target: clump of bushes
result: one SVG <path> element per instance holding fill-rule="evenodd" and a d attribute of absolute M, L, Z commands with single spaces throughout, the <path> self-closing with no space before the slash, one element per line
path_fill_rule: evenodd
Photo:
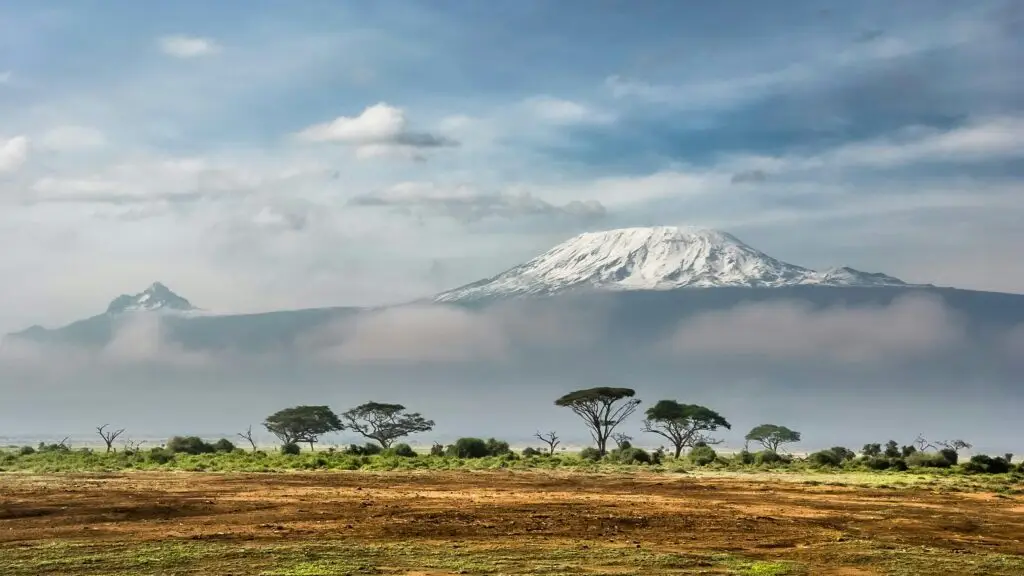
<path fill-rule="evenodd" d="M 608 456 L 612 460 L 621 464 L 650 464 L 652 459 L 649 453 L 642 449 L 630 446 L 625 448 L 618 448 L 611 451 Z"/>
<path fill-rule="evenodd" d="M 173 461 L 175 456 L 173 452 L 165 448 L 155 447 L 150 450 L 146 455 L 147 462 L 148 461 L 155 464 L 163 465 Z"/>
<path fill-rule="evenodd" d="M 913 467 L 936 468 L 950 468 L 953 464 L 946 456 L 939 452 L 930 452 L 916 451 L 907 456 L 906 461 L 909 466 Z"/>
<path fill-rule="evenodd" d="M 491 438 L 485 441 L 479 438 L 467 437 L 460 438 L 453 444 L 445 448 L 445 454 L 448 456 L 467 459 L 480 458 L 491 456 L 502 456 L 508 458 L 515 457 L 507 442 Z"/>
<path fill-rule="evenodd" d="M 434 442 L 430 450 L 430 455 L 437 457 L 444 456 L 446 451 L 445 446 L 440 443 Z"/>
<path fill-rule="evenodd" d="M 761 466 L 765 465 L 788 464 L 792 462 L 792 457 L 787 455 L 782 455 L 770 450 L 763 450 L 754 454 L 754 464 Z"/>
<path fill-rule="evenodd" d="M 975 473 L 997 474 L 1008 473 L 1011 468 L 1010 462 L 1004 457 L 993 457 L 986 455 L 974 455 L 968 462 L 963 465 L 963 469 L 968 472 Z"/>
<path fill-rule="evenodd" d="M 213 447 L 216 452 L 225 453 L 230 453 L 235 451 L 236 447 L 234 443 L 225 438 L 220 438 L 217 442 L 213 443 Z"/>
<path fill-rule="evenodd" d="M 843 458 L 831 449 L 815 452 L 809 455 L 808 460 L 814 465 L 822 467 L 840 467 L 843 462 Z"/>
<path fill-rule="evenodd" d="M 166 449 L 173 453 L 182 453 L 194 455 L 212 453 L 217 451 L 214 445 L 206 442 L 197 436 L 189 436 L 185 437 L 175 436 L 167 441 L 166 445 Z"/>
<path fill-rule="evenodd" d="M 281 453 L 287 455 L 296 455 L 300 454 L 301 450 L 300 446 L 297 443 L 291 442 L 282 445 L 280 449 Z"/>
<path fill-rule="evenodd" d="M 403 443 L 399 443 L 384 451 L 383 454 L 387 456 L 394 456 L 408 458 L 416 457 L 417 453 L 413 450 L 409 444 Z"/>
<path fill-rule="evenodd" d="M 600 452 L 597 448 L 591 447 L 585 447 L 579 454 L 579 456 L 582 460 L 594 462 L 597 462 L 601 460 L 602 456 Z"/>
<path fill-rule="evenodd" d="M 379 454 L 383 452 L 383 448 L 379 444 L 368 442 L 362 445 L 350 444 L 343 452 L 344 454 L 358 456 L 370 456 Z"/>
<path fill-rule="evenodd" d="M 31 446 L 21 446 L 17 453 L 21 456 L 31 455 L 36 453 L 36 449 Z"/>
<path fill-rule="evenodd" d="M 545 453 L 538 449 L 532 447 L 528 447 L 523 449 L 521 453 L 523 457 L 538 457 L 544 455 Z"/>
<path fill-rule="evenodd" d="M 715 450 L 706 444 L 704 445 L 694 447 L 689 453 L 687 457 L 692 463 L 698 466 L 706 466 L 716 461 L 718 456 Z"/>

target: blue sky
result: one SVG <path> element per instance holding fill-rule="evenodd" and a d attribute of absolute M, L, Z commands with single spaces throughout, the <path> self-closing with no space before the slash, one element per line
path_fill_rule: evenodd
<path fill-rule="evenodd" d="M 499 271 L 581 231 L 634 225 L 687 224 L 721 228 L 779 259 L 813 267 L 849 265 L 914 281 L 1024 293 L 1024 226 L 1024 79 L 1017 70 L 1024 54 L 1024 10 L 1018 2 L 865 2 L 850 3 L 788 2 L 759 10 L 743 2 L 536 1 L 495 3 L 454 1 L 308 2 L 5 2 L 0 9 L 0 242 L 15 249 L 0 253 L 0 330 L 36 323 L 61 323 L 101 311 L 109 299 L 160 280 L 203 307 L 223 311 L 392 302 L 421 296 Z"/>

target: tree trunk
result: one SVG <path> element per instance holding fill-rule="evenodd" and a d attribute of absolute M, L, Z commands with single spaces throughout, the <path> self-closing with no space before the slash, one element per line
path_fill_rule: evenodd
<path fill-rule="evenodd" d="M 314 450 L 314 443 L 313 441 L 309 441 L 310 449 L 311 452 L 315 451 Z"/>
<path fill-rule="evenodd" d="M 679 459 L 680 458 L 683 447 L 680 443 L 675 446 L 675 459 Z"/>

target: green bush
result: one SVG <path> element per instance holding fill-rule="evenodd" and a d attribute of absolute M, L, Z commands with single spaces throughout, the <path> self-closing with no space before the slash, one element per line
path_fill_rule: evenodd
<path fill-rule="evenodd" d="M 592 447 L 586 447 L 579 453 L 579 457 L 583 460 L 594 462 L 599 462 L 602 458 L 600 451 L 596 448 Z"/>
<path fill-rule="evenodd" d="M 975 455 L 966 463 L 962 467 L 965 471 L 974 473 L 1000 474 L 1009 472 L 1011 468 L 1010 463 L 1003 457 L 993 457 L 986 455 Z"/>
<path fill-rule="evenodd" d="M 156 464 L 162 465 L 171 462 L 175 457 L 174 453 L 164 448 L 155 447 L 151 449 L 146 455 L 147 461 Z"/>
<path fill-rule="evenodd" d="M 610 453 L 610 457 L 621 464 L 649 464 L 651 460 L 650 454 L 639 448 L 630 447 L 622 449 L 615 449 Z"/>
<path fill-rule="evenodd" d="M 18 451 L 18 454 L 22 456 L 31 455 L 36 453 L 36 449 L 31 446 L 25 446 L 21 447 Z"/>
<path fill-rule="evenodd" d="M 383 448 L 378 444 L 368 442 L 362 445 L 350 444 L 343 452 L 344 454 L 358 456 L 367 456 L 380 454 L 383 452 Z"/>
<path fill-rule="evenodd" d="M 300 454 L 301 450 L 300 446 L 295 442 L 283 444 L 280 448 L 280 453 L 287 455 L 296 455 Z"/>
<path fill-rule="evenodd" d="M 959 456 L 957 451 L 951 448 L 944 448 L 938 451 L 951 465 L 956 465 L 958 462 Z"/>
<path fill-rule="evenodd" d="M 694 464 L 698 466 L 705 466 L 715 462 L 717 458 L 716 450 L 706 445 L 694 447 L 688 454 L 688 459 Z"/>
<path fill-rule="evenodd" d="M 784 464 L 788 463 L 792 460 L 790 457 L 781 455 L 776 452 L 768 450 L 764 450 L 756 453 L 754 456 L 754 464 L 759 465 L 765 465 Z"/>
<path fill-rule="evenodd" d="M 856 456 L 855 452 L 847 448 L 840 446 L 836 446 L 828 449 L 833 453 L 842 461 L 846 461 L 853 460 Z"/>
<path fill-rule="evenodd" d="M 229 453 L 235 451 L 236 447 L 232 442 L 225 438 L 222 438 L 213 444 L 213 447 L 216 452 Z"/>
<path fill-rule="evenodd" d="M 744 465 L 749 465 L 754 464 L 755 460 L 755 455 L 748 450 L 744 449 L 736 454 L 734 457 L 734 461 Z"/>
<path fill-rule="evenodd" d="M 862 460 L 863 464 L 868 468 L 872 470 L 886 470 L 890 468 L 891 464 L 889 459 L 878 456 L 867 457 Z"/>
<path fill-rule="evenodd" d="M 409 444 L 404 443 L 400 443 L 393 446 L 384 452 L 385 455 L 391 455 L 406 458 L 416 457 L 417 453 L 413 450 Z"/>
<path fill-rule="evenodd" d="M 439 443 L 435 442 L 432 446 L 430 451 L 430 455 L 437 457 L 444 456 L 446 451 L 445 446 Z"/>
<path fill-rule="evenodd" d="M 489 438 L 486 442 L 486 444 L 488 455 L 495 456 L 500 456 L 511 452 L 510 445 L 506 442 L 497 440 L 494 438 Z"/>
<path fill-rule="evenodd" d="M 491 454 L 486 443 L 483 439 L 468 437 L 459 439 L 447 449 L 447 455 L 460 458 L 483 458 Z"/>
<path fill-rule="evenodd" d="M 913 467 L 936 468 L 948 468 L 953 465 L 942 453 L 935 453 L 916 451 L 907 456 L 906 461 L 909 466 Z"/>
<path fill-rule="evenodd" d="M 895 457 L 889 459 L 890 463 L 890 469 L 900 471 L 904 471 L 908 470 L 908 466 L 905 460 L 901 457 Z"/>
<path fill-rule="evenodd" d="M 832 449 L 828 450 L 824 450 L 812 453 L 807 459 L 816 466 L 827 467 L 837 467 L 842 466 L 843 458 Z"/>
<path fill-rule="evenodd" d="M 194 455 L 212 453 L 216 451 L 213 445 L 202 440 L 201 438 L 194 436 L 183 437 L 179 436 L 175 436 L 168 440 L 166 444 L 166 449 L 175 453 L 184 453 Z"/>
<path fill-rule="evenodd" d="M 540 450 L 531 447 L 527 447 L 522 450 L 522 457 L 538 457 L 543 455 L 545 453 Z"/>

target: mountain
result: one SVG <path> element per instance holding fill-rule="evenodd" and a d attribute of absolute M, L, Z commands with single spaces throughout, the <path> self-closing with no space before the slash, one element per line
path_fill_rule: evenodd
<path fill-rule="evenodd" d="M 142 292 L 133 295 L 123 294 L 111 301 L 107 308 L 106 314 L 119 314 L 133 312 L 173 311 L 182 312 L 198 311 L 199 310 L 186 299 L 176 294 L 160 282 L 155 282 Z"/>
<path fill-rule="evenodd" d="M 434 299 L 439 302 L 455 302 L 528 295 L 548 295 L 581 290 L 671 290 L 685 288 L 747 287 L 758 288 L 777 288 L 806 285 L 841 287 L 906 287 L 906 283 L 896 278 L 878 273 L 868 273 L 844 267 L 819 272 L 777 260 L 749 246 L 730 234 L 716 230 L 676 227 L 649 227 L 620 229 L 580 234 L 529 261 L 492 277 L 439 294 Z"/>
<path fill-rule="evenodd" d="M 439 294 L 415 305 L 434 304 L 476 310 L 513 303 L 523 318 L 546 314 L 553 299 L 557 299 L 555 310 L 564 307 L 598 318 L 607 339 L 630 338 L 631 346 L 666 338 L 683 320 L 707 312 L 729 310 L 745 304 L 796 302 L 813 309 L 888 306 L 905 295 L 923 295 L 940 300 L 978 334 L 1024 325 L 1024 295 L 993 293 L 906 283 L 891 276 L 841 267 L 819 272 L 772 258 L 724 232 L 691 228 L 659 227 L 613 230 L 583 234 L 499 275 Z M 318 308 L 231 315 L 198 314 L 195 306 L 162 284 L 156 283 L 138 294 L 119 296 L 100 314 L 54 329 L 35 326 L 10 336 L 26 340 L 103 347 L 110 343 L 121 326 L 144 314 L 158 317 L 162 337 L 189 350 L 220 349 L 255 352 L 287 350 L 304 344 L 326 327 L 343 336 L 351 331 L 339 331 L 330 325 L 338 319 L 359 319 L 376 311 L 353 307 Z M 387 330 L 401 330 L 402 326 L 388 325 Z"/>

